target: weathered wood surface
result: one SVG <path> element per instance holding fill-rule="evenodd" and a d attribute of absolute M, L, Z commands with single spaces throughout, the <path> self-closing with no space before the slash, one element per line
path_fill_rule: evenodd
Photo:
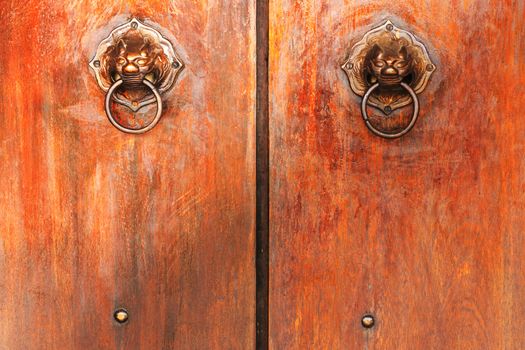
<path fill-rule="evenodd" d="M 525 202 L 524 191 L 525 105 L 525 3 L 521 1 L 344 1 L 332 0 L 310 1 L 272 0 L 270 4 L 270 229 L 270 348 L 279 349 L 525 349 Z M 354 45 L 367 31 L 388 19 L 417 35 L 427 46 L 438 68 L 427 90 L 420 95 L 421 116 L 412 132 L 398 140 L 385 140 L 372 135 L 365 126 L 359 111 L 360 100 L 351 91 L 346 77 L 340 66 Z M 377 318 L 377 327 L 367 331 L 359 323 L 364 312 L 372 312 Z"/>
<path fill-rule="evenodd" d="M 255 92 L 255 10 L 253 1 L 29 1 L 3 1 L 0 8 L 2 53 L 0 60 L 0 209 L 0 349 L 252 349 L 255 333 L 254 214 L 255 202 L 254 102 Z M 123 134 L 110 125 L 103 110 L 104 97 L 87 66 L 98 44 L 113 28 L 134 16 L 149 21 L 171 40 L 187 66 L 173 89 L 164 100 L 165 113 L 156 128 L 143 136 Z M 116 307 L 126 307 L 130 314 L 129 324 L 117 325 L 111 316 Z"/>

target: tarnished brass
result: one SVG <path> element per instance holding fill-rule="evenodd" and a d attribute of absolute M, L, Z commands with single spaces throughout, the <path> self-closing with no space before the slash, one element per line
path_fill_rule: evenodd
<path fill-rule="evenodd" d="M 419 114 L 419 103 L 417 95 L 423 91 L 436 67 L 431 61 L 424 45 L 420 42 L 409 32 L 398 28 L 390 21 L 386 21 L 383 25 L 370 31 L 353 47 L 350 57 L 343 63 L 342 68 L 348 77 L 352 91 L 363 98 L 361 106 L 362 115 L 366 125 L 374 134 L 386 138 L 397 138 L 407 133 L 414 126 Z M 385 114 L 389 115 L 395 110 L 413 103 L 413 110 L 412 117 L 406 125 L 398 125 L 390 131 L 374 126 L 368 115 L 367 109 L 368 105 L 378 108 Z"/>
<path fill-rule="evenodd" d="M 175 52 L 171 43 L 156 30 L 142 23 L 136 19 L 132 20 L 114 29 L 107 38 L 99 44 L 96 54 L 90 62 L 90 67 L 94 72 L 99 86 L 107 93 L 106 102 L 106 112 L 111 123 L 121 131 L 132 133 L 143 133 L 154 127 L 160 118 L 162 111 L 162 102 L 160 97 L 172 87 L 178 75 L 184 66 L 182 61 Z M 157 103 L 157 111 L 154 118 L 148 124 L 131 127 L 114 118 L 111 112 L 110 105 L 112 101 L 128 107 L 131 111 L 136 112 L 143 107 L 153 103 Z"/>
<path fill-rule="evenodd" d="M 119 323 L 124 323 L 128 321 L 129 317 L 127 310 L 123 309 L 117 309 L 114 313 L 114 319 Z"/>
<path fill-rule="evenodd" d="M 376 135 L 386 138 L 397 138 L 405 134 L 410 131 L 415 124 L 417 120 L 419 113 L 419 101 L 414 91 L 404 82 L 399 82 L 400 86 L 407 91 L 410 95 L 412 99 L 413 103 L 413 108 L 412 117 L 409 122 L 407 126 L 403 127 L 401 131 L 387 132 L 383 131 L 373 126 L 368 116 L 367 107 L 367 103 L 371 95 L 376 89 L 380 87 L 380 83 L 376 83 L 369 88 L 362 100 L 361 107 L 362 116 L 368 129 L 372 131 Z"/>
<path fill-rule="evenodd" d="M 352 48 L 352 53 L 342 66 L 349 79 L 352 90 L 359 96 L 364 96 L 371 86 L 378 82 L 379 86 L 370 96 L 368 104 L 378 108 L 386 114 L 412 103 L 411 94 L 399 84 L 405 82 L 416 94 L 420 94 L 426 87 L 430 78 L 436 67 L 431 61 L 424 45 L 420 42 L 409 32 L 396 27 L 392 22 L 386 21 L 382 26 L 372 29 Z"/>
<path fill-rule="evenodd" d="M 375 326 L 375 320 L 373 316 L 374 315 L 367 314 L 363 316 L 361 320 L 361 323 L 363 327 L 369 329 Z"/>

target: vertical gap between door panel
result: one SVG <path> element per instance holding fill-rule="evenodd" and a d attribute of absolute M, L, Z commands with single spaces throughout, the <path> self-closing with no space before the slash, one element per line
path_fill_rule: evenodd
<path fill-rule="evenodd" d="M 268 73 L 269 35 L 269 0 L 256 0 L 256 350 L 268 350 L 269 288 L 269 106 Z"/>

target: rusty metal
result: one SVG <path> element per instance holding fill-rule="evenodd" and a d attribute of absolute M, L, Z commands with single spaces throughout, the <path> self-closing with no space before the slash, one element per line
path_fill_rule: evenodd
<path fill-rule="evenodd" d="M 363 97 L 362 110 L 363 117 L 368 128 L 376 135 L 388 138 L 394 138 L 402 136 L 412 128 L 418 116 L 419 106 L 417 97 L 426 87 L 432 74 L 437 68 L 431 61 L 425 46 L 408 31 L 398 28 L 391 21 L 386 21 L 382 26 L 372 29 L 352 48 L 352 55 L 341 65 L 349 80 L 351 88 L 355 94 Z M 386 116 L 397 109 L 414 103 L 413 116 L 409 124 L 399 132 L 381 131 L 370 124 L 366 110 L 366 104 L 380 109 Z"/>
<path fill-rule="evenodd" d="M 152 129 L 158 122 L 162 113 L 162 104 L 161 95 L 165 93 L 171 89 L 184 66 L 182 61 L 175 52 L 171 43 L 156 30 L 136 19 L 132 20 L 114 29 L 99 45 L 96 53 L 89 65 L 95 74 L 98 84 L 102 90 L 106 92 L 105 109 L 109 120 L 116 128 L 124 132 L 138 134 Z M 154 118 L 147 123 L 135 123 L 128 125 L 112 115 L 111 106 L 112 101 L 127 107 L 135 113 L 143 107 L 155 103 L 157 104 L 157 111 Z"/>

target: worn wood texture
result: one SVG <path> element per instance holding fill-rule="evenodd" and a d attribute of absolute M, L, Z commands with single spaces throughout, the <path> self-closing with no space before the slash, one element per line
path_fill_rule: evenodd
<path fill-rule="evenodd" d="M 521 1 L 351 1 L 329 0 L 309 1 L 274 0 L 270 1 L 270 349 L 525 349 L 525 200 L 524 191 L 525 107 L 525 3 Z M 372 135 L 365 127 L 359 111 L 360 100 L 351 91 L 346 77 L 340 66 L 352 47 L 368 30 L 388 20 L 414 33 L 426 44 L 438 68 L 427 90 L 420 95 L 421 116 L 414 129 L 402 139 L 386 140 Z M 372 330 L 364 330 L 360 324 L 362 314 L 372 312 L 378 321 Z"/>
<path fill-rule="evenodd" d="M 255 342 L 254 212 L 255 208 L 255 8 L 254 1 L 50 1 L 3 1 L 0 9 L 2 53 L 0 60 L 0 209 L 0 349 L 251 349 Z M 103 109 L 104 94 L 100 91 L 87 65 L 98 44 L 113 28 L 134 16 L 149 21 L 171 40 L 187 66 L 173 89 L 164 99 L 164 115 L 154 130 L 142 136 L 127 135 L 110 126 Z M 126 307 L 131 315 L 128 324 L 120 325 L 113 321 L 114 308 Z"/>

